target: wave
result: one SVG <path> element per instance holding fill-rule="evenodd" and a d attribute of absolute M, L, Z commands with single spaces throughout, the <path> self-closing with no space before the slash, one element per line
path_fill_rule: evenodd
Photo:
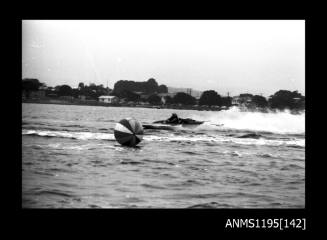
<path fill-rule="evenodd" d="M 216 208 L 230 208 L 234 206 L 225 203 L 209 202 L 208 203 L 204 203 L 193 205 L 186 208 L 189 208 L 194 209 L 198 208 L 202 209 L 201 208 L 207 209 Z"/>
<path fill-rule="evenodd" d="M 62 124 L 59 126 L 63 127 L 67 127 L 80 128 L 86 128 L 84 126 L 77 124 Z"/>
<path fill-rule="evenodd" d="M 305 134 L 305 112 L 298 114 L 292 114 L 289 110 L 274 112 L 263 113 L 261 112 L 242 112 L 238 107 L 233 107 L 229 109 L 217 112 L 202 112 L 198 115 L 193 115 L 189 117 L 199 120 L 206 121 L 206 122 L 198 128 L 202 129 L 206 129 L 210 130 L 214 129 L 227 130 L 231 129 L 242 130 L 248 130 L 255 131 L 276 133 L 281 134 Z M 222 124 L 224 125 L 218 128 L 217 124 Z"/>
<path fill-rule="evenodd" d="M 286 146 L 298 148 L 305 148 L 305 139 L 300 139 L 296 138 L 290 139 L 267 139 L 258 137 L 252 138 L 241 138 L 228 136 L 218 135 L 211 136 L 207 135 L 192 135 L 186 134 L 182 135 L 170 134 L 169 135 L 165 134 L 166 135 L 144 135 L 143 139 L 146 141 L 154 141 L 173 142 L 182 143 L 201 142 L 212 143 L 227 144 L 254 145 Z M 101 140 L 116 141 L 113 133 L 86 132 L 79 132 L 57 131 L 31 130 L 22 129 L 22 135 L 26 135 L 43 137 L 47 137 L 68 138 L 80 140 Z"/>
<path fill-rule="evenodd" d="M 114 136 L 113 134 L 103 133 L 82 132 L 77 132 L 59 131 L 55 131 L 35 130 L 26 130 L 22 129 L 22 135 L 28 135 L 44 137 L 51 137 L 64 138 L 68 138 L 82 140 L 115 140 Z"/>
<path fill-rule="evenodd" d="M 161 136 L 149 135 L 143 138 L 149 141 L 157 141 L 180 142 L 202 142 L 227 144 L 232 143 L 242 145 L 258 145 L 281 146 L 287 146 L 301 148 L 305 148 L 305 140 L 303 139 L 280 140 L 276 140 L 259 138 L 260 139 L 252 138 L 237 138 L 222 136 L 197 136 L 193 137 L 187 136 Z"/>
<path fill-rule="evenodd" d="M 34 192 L 35 195 L 56 195 L 62 197 L 73 197 L 75 196 L 71 194 L 60 190 L 42 190 L 40 191 Z"/>

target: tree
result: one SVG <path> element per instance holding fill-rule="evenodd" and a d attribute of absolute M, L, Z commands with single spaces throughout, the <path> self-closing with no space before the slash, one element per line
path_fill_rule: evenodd
<path fill-rule="evenodd" d="M 71 94 L 74 98 L 78 98 L 79 94 L 80 96 L 78 88 L 73 88 L 71 92 Z"/>
<path fill-rule="evenodd" d="M 295 109 L 304 107 L 304 103 L 305 99 L 301 94 L 296 91 L 290 92 L 292 91 L 284 90 L 280 90 L 270 97 L 268 101 L 271 108 L 283 109 L 287 109 L 287 108 L 291 109 Z"/>
<path fill-rule="evenodd" d="M 94 83 L 90 83 L 90 86 L 82 84 L 84 83 L 79 83 L 78 88 L 78 95 L 84 95 L 92 99 L 98 99 L 99 96 L 103 95 L 107 95 L 110 89 L 103 86 L 103 84 L 97 85 Z"/>
<path fill-rule="evenodd" d="M 168 88 L 163 85 L 159 86 L 161 87 L 159 88 L 158 84 L 155 79 L 151 78 L 148 81 L 144 82 L 139 82 L 124 80 L 120 80 L 114 84 L 114 90 L 115 94 L 119 94 L 121 91 L 126 90 L 127 90 L 131 92 L 142 92 L 146 94 L 152 94 L 157 93 L 161 91 L 163 92 L 167 90 L 168 92 Z"/>
<path fill-rule="evenodd" d="M 158 92 L 158 85 L 155 79 L 151 78 L 144 84 L 144 89 L 145 93 L 148 93 L 149 94 Z"/>
<path fill-rule="evenodd" d="M 88 89 L 95 90 L 96 92 L 97 87 L 95 83 L 90 83 L 88 87 L 90 88 Z"/>
<path fill-rule="evenodd" d="M 253 103 L 258 107 L 259 107 L 263 108 L 268 106 L 268 102 L 265 97 L 258 95 L 254 95 L 252 98 L 252 103 Z"/>
<path fill-rule="evenodd" d="M 150 104 L 159 104 L 161 103 L 161 99 L 158 95 L 154 94 L 150 96 L 149 96 L 147 100 Z"/>
<path fill-rule="evenodd" d="M 78 90 L 80 90 L 84 89 L 84 84 L 85 83 L 81 82 L 78 84 Z"/>
<path fill-rule="evenodd" d="M 43 83 L 39 82 L 39 80 L 38 79 L 24 78 L 26 79 L 22 79 L 22 90 L 25 91 L 27 99 L 29 97 L 31 92 L 34 91 L 40 90 L 39 89 L 41 85 L 42 87 Z"/>
<path fill-rule="evenodd" d="M 196 99 L 190 95 L 183 92 L 178 92 L 173 98 L 174 103 L 178 103 L 188 105 L 194 105 L 196 101 Z"/>
<path fill-rule="evenodd" d="M 199 100 L 199 105 L 210 105 L 208 106 L 216 105 L 220 106 L 222 105 L 222 101 L 221 97 L 216 91 L 212 90 L 208 90 L 203 92 Z"/>
<path fill-rule="evenodd" d="M 159 86 L 158 87 L 157 92 L 160 93 L 168 93 L 168 89 L 166 85 L 161 85 Z"/>
<path fill-rule="evenodd" d="M 45 90 L 46 88 L 47 90 L 47 85 L 45 83 L 41 82 L 40 83 L 39 89 Z"/>
<path fill-rule="evenodd" d="M 72 88 L 68 85 L 60 85 L 62 86 L 57 86 L 56 89 L 58 89 L 58 95 L 61 96 L 71 96 L 72 94 Z"/>
<path fill-rule="evenodd" d="M 117 97 L 124 98 L 128 101 L 139 101 L 140 97 L 141 96 L 137 94 L 127 90 L 124 90 L 117 95 L 119 96 Z"/>
<path fill-rule="evenodd" d="M 38 79 L 34 79 L 26 78 L 22 80 L 22 88 L 23 90 L 32 91 L 37 91 L 42 84 Z"/>
<path fill-rule="evenodd" d="M 173 100 L 173 98 L 169 96 L 165 96 L 164 99 L 165 97 L 165 102 L 166 104 L 170 104 L 174 103 Z"/>
<path fill-rule="evenodd" d="M 232 105 L 232 97 L 226 96 L 228 97 L 221 97 L 221 105 L 229 107 Z"/>

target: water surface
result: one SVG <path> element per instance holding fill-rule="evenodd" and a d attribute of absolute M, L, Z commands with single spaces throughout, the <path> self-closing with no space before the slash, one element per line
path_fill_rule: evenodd
<path fill-rule="evenodd" d="M 305 146 L 304 113 L 300 115 L 293 115 L 287 112 L 275 113 L 246 113 L 234 108 L 226 111 L 216 112 L 184 110 L 88 106 L 33 104 L 23 104 L 22 116 L 22 183 L 23 207 L 30 208 L 184 208 L 192 207 L 223 208 L 304 208 L 305 182 Z M 154 121 L 168 118 L 174 110 L 181 117 L 189 117 L 207 122 L 196 128 L 183 128 L 177 127 L 170 131 L 164 130 L 145 130 L 143 141 L 135 148 L 123 147 L 116 142 L 113 133 L 116 122 L 127 117 L 134 117 L 145 125 Z M 223 123 L 223 127 L 216 125 Z"/>

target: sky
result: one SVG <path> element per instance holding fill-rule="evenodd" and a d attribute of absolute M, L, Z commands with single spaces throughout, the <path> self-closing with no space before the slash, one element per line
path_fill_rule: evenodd
<path fill-rule="evenodd" d="M 101 84 L 112 88 L 118 80 L 146 81 L 150 78 L 154 78 L 160 84 L 164 84 L 170 87 L 180 87 L 203 91 L 212 89 L 223 95 L 235 96 L 241 93 L 261 94 L 268 97 L 281 89 L 296 91 L 305 94 L 305 20 L 300 20 L 22 20 L 22 78 L 35 78 L 49 86 L 67 84 L 76 89 L 79 82 Z"/>

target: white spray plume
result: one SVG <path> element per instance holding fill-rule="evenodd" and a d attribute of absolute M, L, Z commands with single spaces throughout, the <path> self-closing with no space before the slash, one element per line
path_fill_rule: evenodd
<path fill-rule="evenodd" d="M 202 112 L 198 115 L 193 115 L 192 118 L 207 121 L 213 124 L 224 124 L 224 128 L 228 128 L 241 130 L 264 131 L 282 134 L 305 134 L 305 112 L 298 114 L 291 114 L 289 110 L 274 112 L 262 113 L 264 112 L 245 112 L 236 107 L 233 107 L 228 110 L 226 110 L 215 112 Z"/>

